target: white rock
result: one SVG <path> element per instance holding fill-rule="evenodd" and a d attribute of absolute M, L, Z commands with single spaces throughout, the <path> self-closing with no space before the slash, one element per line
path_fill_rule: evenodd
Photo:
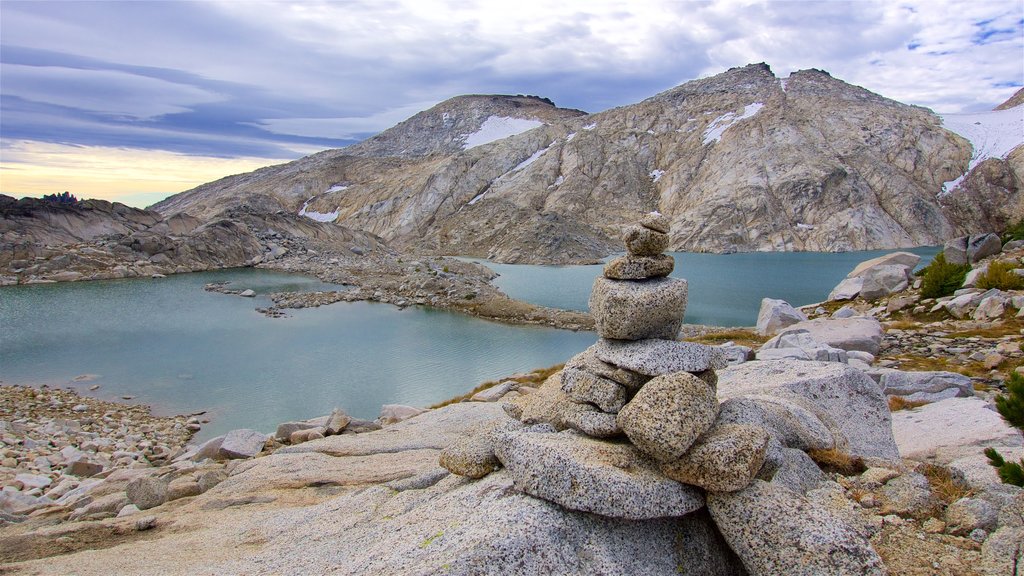
<path fill-rule="evenodd" d="M 378 421 L 382 424 L 393 424 L 414 417 L 427 411 L 425 409 L 404 405 L 390 404 L 386 404 L 382 406 Z"/>
<path fill-rule="evenodd" d="M 240 429 L 232 431 L 225 435 L 219 449 L 219 454 L 221 458 L 230 459 L 239 459 L 252 458 L 261 452 L 268 438 L 267 434 L 251 429 Z"/>
<path fill-rule="evenodd" d="M 860 317 L 838 319 L 830 318 L 818 318 L 795 324 L 785 330 L 807 330 L 814 339 L 824 344 L 849 351 L 856 350 L 877 354 L 882 340 L 883 330 L 879 322 L 875 318 Z"/>
<path fill-rule="evenodd" d="M 719 370 L 718 395 L 720 399 L 735 398 L 749 395 L 794 397 L 800 399 L 832 432 L 836 440 L 836 447 L 855 455 L 894 459 L 899 456 L 890 425 L 890 414 L 886 398 L 876 383 L 862 372 L 841 363 L 812 362 L 789 360 L 749 362 Z"/>
<path fill-rule="evenodd" d="M 948 398 L 974 396 L 972 381 L 969 377 L 956 373 L 943 371 L 913 372 L 894 370 L 887 370 L 881 373 L 879 383 L 886 395 L 905 396 L 908 400 L 934 402 Z"/>
<path fill-rule="evenodd" d="M 847 278 L 841 281 L 830 293 L 828 297 L 828 301 L 847 300 L 852 300 L 858 296 L 864 284 L 864 279 L 860 277 L 854 278 Z"/>
<path fill-rule="evenodd" d="M 909 410 L 903 410 L 892 413 L 892 429 L 901 457 L 919 460 L 925 460 L 943 449 L 955 449 L 946 454 L 977 452 L 990 445 L 1020 446 L 1022 441 L 1020 432 L 1008 425 L 985 401 L 978 398 L 951 398 Z"/>
<path fill-rule="evenodd" d="M 778 299 L 764 298 L 761 302 L 756 327 L 758 333 L 764 335 L 773 335 L 791 325 L 808 319 L 806 315 L 792 307 L 788 302 Z"/>

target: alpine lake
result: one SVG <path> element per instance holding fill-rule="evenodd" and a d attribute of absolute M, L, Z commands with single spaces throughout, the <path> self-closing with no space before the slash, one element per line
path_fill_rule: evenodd
<path fill-rule="evenodd" d="M 256 269 L 233 269 L 160 278 L 28 285 L 0 288 L 0 383 L 67 387 L 104 399 L 125 399 L 151 405 L 157 414 L 203 413 L 210 421 L 195 438 L 202 440 L 240 427 L 272 432 L 278 423 L 322 415 L 339 406 L 358 418 L 375 419 L 383 403 L 427 406 L 467 392 L 482 382 L 564 362 L 596 341 L 596 334 L 529 326 L 511 326 L 424 307 L 397 308 L 386 304 L 358 302 L 287 311 L 287 318 L 268 318 L 254 309 L 271 305 L 267 294 L 279 291 L 315 291 L 344 289 L 311 278 Z M 677 253 L 674 275 L 690 282 L 686 322 L 722 326 L 753 326 L 762 297 L 783 298 L 795 306 L 821 301 L 856 264 L 892 250 L 842 253 L 744 253 L 724 255 Z M 601 265 L 555 267 L 485 263 L 500 274 L 494 283 L 514 298 L 552 307 L 585 310 L 593 279 L 601 273 Z M 255 299 L 204 291 L 204 284 L 229 280 L 231 289 L 253 289 Z M 940 248 L 912 248 L 927 263 Z"/>

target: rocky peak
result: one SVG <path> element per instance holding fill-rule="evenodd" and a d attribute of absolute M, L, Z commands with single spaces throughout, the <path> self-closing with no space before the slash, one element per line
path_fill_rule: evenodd
<path fill-rule="evenodd" d="M 537 96 L 483 95 L 465 95 L 448 99 L 425 111 L 419 113 L 391 128 L 358 144 L 344 148 L 346 154 L 367 157 L 416 157 L 439 153 L 454 154 L 466 149 L 550 123 L 586 114 L 581 111 L 556 107 L 552 101 Z"/>
<path fill-rule="evenodd" d="M 1020 88 L 1016 93 L 1003 103 L 993 109 L 995 110 L 1006 110 L 1024 104 L 1024 88 Z"/>

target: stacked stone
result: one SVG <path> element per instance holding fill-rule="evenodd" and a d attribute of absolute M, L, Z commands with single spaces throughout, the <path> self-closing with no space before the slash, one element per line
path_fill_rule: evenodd
<path fill-rule="evenodd" d="M 653 212 L 626 229 L 623 237 L 628 253 L 606 264 L 603 275 L 595 280 L 589 304 L 600 339 L 595 344 L 567 362 L 560 375 L 549 380 L 538 391 L 504 405 L 508 414 L 517 420 L 453 445 L 442 453 L 441 465 L 458 474 L 479 478 L 504 464 L 523 491 L 575 509 L 626 518 L 653 517 L 646 514 L 681 514 L 703 506 L 703 498 L 692 485 L 714 492 L 736 491 L 749 484 L 765 460 L 769 436 L 762 428 L 718 420 L 715 370 L 727 367 L 725 355 L 715 347 L 676 340 L 684 318 L 687 299 L 687 280 L 667 277 L 674 269 L 674 259 L 663 252 L 669 245 L 668 220 Z M 564 494 L 563 486 L 588 486 L 584 504 L 577 493 Z M 602 500 L 621 502 L 625 492 L 631 505 L 607 507 Z M 630 443 L 606 441 L 625 434 Z M 541 462 L 562 461 L 555 471 Z M 611 486 L 626 486 L 618 494 L 607 493 Z M 567 435 L 555 432 L 566 428 L 580 433 Z"/>

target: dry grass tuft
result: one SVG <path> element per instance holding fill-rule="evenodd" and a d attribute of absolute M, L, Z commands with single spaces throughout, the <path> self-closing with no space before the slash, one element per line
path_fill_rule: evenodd
<path fill-rule="evenodd" d="M 1001 320 L 994 324 L 982 327 L 972 328 L 950 333 L 947 337 L 954 338 L 980 337 L 989 338 L 999 338 L 1010 335 L 1019 336 L 1024 328 L 1024 320 L 1015 316 L 1016 312 L 1010 308 Z"/>
<path fill-rule="evenodd" d="M 948 468 L 931 464 L 922 464 L 918 471 L 928 479 L 933 495 L 947 506 L 960 498 L 972 496 L 976 493 L 962 481 L 954 477 Z"/>
<path fill-rule="evenodd" d="M 430 406 L 431 409 L 439 408 L 467 400 L 477 393 L 490 388 L 506 381 L 511 380 L 523 385 L 534 387 L 542 383 L 549 377 L 563 368 L 565 364 L 559 364 L 551 367 L 536 369 L 529 373 L 501 379 L 493 381 L 487 381 L 477 386 L 469 392 L 465 394 L 451 398 Z"/>
<path fill-rule="evenodd" d="M 851 455 L 845 452 L 832 448 L 834 449 L 813 449 L 807 452 L 813 461 L 824 471 L 828 473 L 837 473 L 847 476 L 855 475 L 864 472 L 867 468 L 862 459 Z"/>
<path fill-rule="evenodd" d="M 921 327 L 921 323 L 912 319 L 901 319 L 884 323 L 884 327 L 888 330 L 892 329 L 903 330 L 919 329 Z"/>
<path fill-rule="evenodd" d="M 758 348 L 767 341 L 770 337 L 759 334 L 755 330 L 739 329 L 724 329 L 720 330 L 710 330 L 702 334 L 685 338 L 683 339 L 686 341 L 710 345 L 716 345 L 731 341 L 738 345 L 747 346 L 753 348 Z"/>
<path fill-rule="evenodd" d="M 913 409 L 927 404 L 930 402 L 924 401 L 920 401 L 908 400 L 907 398 L 900 396 L 890 396 L 888 399 L 888 404 L 890 412 L 894 412 L 896 411 Z"/>

